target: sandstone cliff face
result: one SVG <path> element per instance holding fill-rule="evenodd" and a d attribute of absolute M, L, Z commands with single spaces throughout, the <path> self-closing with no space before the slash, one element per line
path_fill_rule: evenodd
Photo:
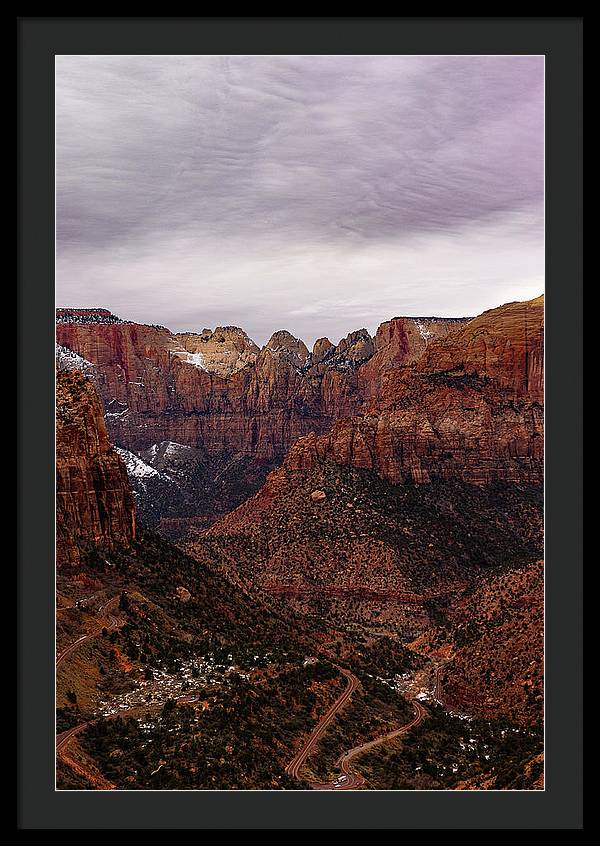
<path fill-rule="evenodd" d="M 543 411 L 539 406 L 492 402 L 475 390 L 466 386 L 459 388 L 446 388 L 442 391 L 423 391 L 420 398 L 407 408 L 336 422 L 328 433 L 320 436 L 312 433 L 294 444 L 284 461 L 291 470 L 308 470 L 316 464 L 329 459 L 359 468 L 372 470 L 393 483 L 412 481 L 423 484 L 434 478 L 459 478 L 467 482 L 483 484 L 498 480 L 516 482 L 541 482 L 543 471 Z"/>
<path fill-rule="evenodd" d="M 104 403 L 108 433 L 115 444 L 139 454 L 165 442 L 200 449 L 207 458 L 197 475 L 203 479 L 198 516 L 209 521 L 241 502 L 230 484 L 223 488 L 223 468 L 241 475 L 238 485 L 246 497 L 263 482 L 267 471 L 285 458 L 288 469 L 305 471 L 326 459 L 373 471 L 392 483 L 458 478 L 469 483 L 486 484 L 496 481 L 539 483 L 543 475 L 543 299 L 510 304 L 471 319 L 395 318 L 381 325 L 374 339 L 363 329 L 351 333 L 336 345 L 325 338 L 319 339 L 310 353 L 302 341 L 283 331 L 276 332 L 261 351 L 241 330 L 231 327 L 174 335 L 163 327 L 137 325 L 97 312 L 79 319 L 63 315 L 56 328 L 63 366 L 84 366 L 93 377 Z"/>
<path fill-rule="evenodd" d="M 294 444 L 285 461 L 291 470 L 308 470 L 316 463 L 331 459 L 336 462 L 374 471 L 391 482 L 427 482 L 434 478 L 457 478 L 480 485 L 494 481 L 542 482 L 543 464 L 543 297 L 528 303 L 513 303 L 487 313 L 447 332 L 442 341 L 432 333 L 420 356 L 414 359 L 406 321 L 394 320 L 380 328 L 374 357 L 358 372 L 361 380 L 368 375 L 363 415 L 337 421 L 325 435 L 312 434 Z"/>
<path fill-rule="evenodd" d="M 243 330 L 237 327 L 218 327 L 213 331 L 206 329 L 199 335 L 192 333 L 178 333 L 176 337 L 190 356 L 178 355 L 185 361 L 195 363 L 210 373 L 226 378 L 247 366 L 253 365 L 260 350 Z"/>
<path fill-rule="evenodd" d="M 544 296 L 529 301 L 512 303 L 485 312 L 454 331 L 442 342 L 429 345 L 419 364 L 419 369 L 423 372 L 451 371 L 461 369 L 468 374 L 477 374 L 491 380 L 505 390 L 508 395 L 515 399 L 524 397 L 531 402 L 543 402 L 543 365 L 544 345 L 543 340 Z"/>
<path fill-rule="evenodd" d="M 58 567 L 79 565 L 83 549 L 101 545 L 109 549 L 118 544 L 128 545 L 135 536 L 135 517 L 133 500 L 128 481 L 125 466 L 110 443 L 105 425 L 101 403 L 90 380 L 76 370 L 57 372 L 56 401 L 56 469 L 57 563 Z"/>
<path fill-rule="evenodd" d="M 431 343 L 446 338 L 453 330 L 469 322 L 468 318 L 463 319 L 425 318 L 395 318 L 382 324 L 377 331 L 374 341 L 374 356 L 360 370 L 360 387 L 367 407 L 379 407 L 393 392 L 393 386 L 398 378 L 403 379 L 409 366 L 414 364 L 425 352 Z"/>
<path fill-rule="evenodd" d="M 296 439 L 310 432 L 325 433 L 334 420 L 358 413 L 366 398 L 379 392 L 380 372 L 392 364 L 413 362 L 423 350 L 428 336 L 440 336 L 461 321 L 433 319 L 399 319 L 383 325 L 374 340 L 365 329 L 351 333 L 336 346 L 321 338 L 310 354 L 303 342 L 284 331 L 276 332 L 260 351 L 240 328 L 231 327 L 174 335 L 164 328 L 123 322 L 96 309 L 93 319 L 61 316 L 57 326 L 57 343 L 94 365 L 96 382 L 105 405 L 107 424 L 111 438 L 122 447 L 138 451 L 166 441 L 204 448 L 213 456 L 225 451 L 244 454 L 261 463 L 280 459 Z"/>

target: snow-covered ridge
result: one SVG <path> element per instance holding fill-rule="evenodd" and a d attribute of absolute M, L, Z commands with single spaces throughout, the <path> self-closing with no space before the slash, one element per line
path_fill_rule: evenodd
<path fill-rule="evenodd" d="M 197 466 L 198 457 L 197 450 L 187 445 L 171 441 L 164 441 L 138 453 L 141 459 L 158 471 L 162 479 L 178 484 Z"/>
<path fill-rule="evenodd" d="M 95 368 L 94 364 L 66 347 L 56 344 L 55 347 L 56 365 L 59 370 L 71 370 L 75 369 L 81 371 L 87 376 L 92 376 L 94 372 Z"/>
<path fill-rule="evenodd" d="M 131 451 L 121 447 L 114 447 L 125 463 L 128 474 L 135 488 L 136 483 L 146 490 L 145 481 L 151 479 L 161 480 L 170 484 L 179 484 L 182 476 L 186 471 L 187 455 L 194 452 L 193 448 L 176 442 L 168 441 L 158 444 L 154 444 L 141 456 Z M 119 415 L 110 415 L 114 417 Z"/>
<path fill-rule="evenodd" d="M 170 456 L 179 455 L 183 453 L 190 452 L 192 448 L 188 445 L 181 444 L 176 442 L 168 441 L 166 444 L 163 455 L 166 457 Z M 152 449 L 155 455 L 158 449 L 158 445 L 153 445 Z"/>
<path fill-rule="evenodd" d="M 125 463 L 128 475 L 134 478 L 141 479 L 151 477 L 156 477 L 160 476 L 159 472 L 152 467 L 135 454 L 123 448 L 115 447 L 116 451 Z"/>

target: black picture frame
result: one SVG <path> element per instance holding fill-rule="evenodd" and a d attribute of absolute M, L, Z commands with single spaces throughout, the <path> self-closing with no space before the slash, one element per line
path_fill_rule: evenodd
<path fill-rule="evenodd" d="M 582 723 L 581 603 L 582 599 L 582 159 L 582 18 L 62 18 L 17 18 L 18 48 L 19 213 L 18 360 L 19 563 L 18 827 L 24 829 L 398 829 L 566 829 L 582 827 L 581 788 Z M 546 71 L 546 658 L 546 789 L 542 792 L 365 792 L 340 794 L 293 792 L 54 792 L 54 476 L 54 58 L 55 54 L 128 54 L 544 54 Z"/>

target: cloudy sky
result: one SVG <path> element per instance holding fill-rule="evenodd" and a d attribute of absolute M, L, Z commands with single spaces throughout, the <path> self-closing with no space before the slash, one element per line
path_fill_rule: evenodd
<path fill-rule="evenodd" d="M 543 57 L 281 56 L 69 56 L 56 58 L 57 306 L 104 306 L 126 318 L 186 331 L 231 324 L 242 326 L 260 344 L 281 327 L 310 343 L 323 334 L 335 342 L 357 327 L 372 330 L 394 315 L 470 315 L 511 300 L 535 297 L 543 290 Z"/>

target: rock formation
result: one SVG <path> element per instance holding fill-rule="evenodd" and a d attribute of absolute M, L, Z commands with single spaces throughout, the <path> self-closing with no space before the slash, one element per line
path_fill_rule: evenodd
<path fill-rule="evenodd" d="M 208 536 L 220 539 L 236 553 L 229 567 L 273 593 L 287 595 L 297 608 L 321 614 L 326 604 L 337 621 L 358 616 L 357 607 L 373 594 L 381 614 L 378 623 L 395 619 L 389 607 L 430 596 L 460 592 L 479 567 L 538 558 L 542 549 L 543 408 L 540 403 L 543 378 L 543 302 L 509 304 L 449 330 L 443 339 L 425 335 L 421 356 L 413 358 L 411 337 L 415 327 L 400 318 L 389 322 L 379 331 L 373 356 L 358 371 L 359 380 L 371 369 L 379 381 L 379 392 L 364 399 L 362 414 L 337 420 L 326 434 L 310 433 L 293 444 L 281 467 L 270 473 L 262 490 L 211 527 Z M 420 604 L 416 618 L 399 615 L 416 630 L 424 624 Z M 354 611 L 345 604 L 354 596 Z M 337 599 L 324 601 L 333 592 Z"/>
<path fill-rule="evenodd" d="M 313 433 L 295 443 L 285 461 L 291 470 L 305 470 L 326 459 L 374 471 L 395 484 L 410 479 L 421 484 L 433 478 L 459 478 L 472 483 L 483 484 L 498 480 L 514 482 L 542 482 L 543 463 L 543 297 L 530 302 L 508 304 L 452 329 L 441 341 L 431 332 L 419 358 L 414 359 L 409 336 L 415 329 L 398 318 L 381 327 L 375 342 L 376 354 L 359 370 L 359 378 L 365 381 L 363 415 L 337 421 L 328 433 L 318 436 Z"/>
<path fill-rule="evenodd" d="M 58 372 L 56 394 L 56 489 L 57 567 L 78 566 L 83 551 L 93 547 L 113 548 L 117 544 L 127 546 L 135 536 L 135 517 L 133 499 L 129 485 L 125 466 L 109 441 L 102 411 L 102 406 L 91 381 L 76 370 Z"/>
<path fill-rule="evenodd" d="M 243 330 L 237 327 L 218 327 L 213 331 L 206 329 L 199 335 L 192 333 L 178 333 L 176 337 L 180 341 L 182 346 L 190 355 L 187 360 L 209 372 L 225 378 L 255 362 L 259 349 Z M 184 361 L 187 359 L 180 355 Z"/>
<path fill-rule="evenodd" d="M 374 341 L 365 329 L 351 333 L 336 346 L 324 338 L 317 341 L 311 355 L 302 341 L 283 331 L 276 331 L 261 351 L 240 328 L 228 327 L 175 335 L 163 327 L 142 325 L 120 320 L 112 314 L 93 309 L 93 320 L 85 309 L 79 319 L 72 309 L 68 320 L 59 309 L 56 343 L 94 365 L 98 389 L 104 402 L 108 429 L 114 443 L 133 451 L 143 450 L 165 441 L 205 448 L 212 456 L 228 450 L 261 461 L 280 460 L 297 438 L 312 431 L 326 432 L 334 420 L 359 412 L 364 398 L 374 392 L 369 386 L 381 367 L 402 357 L 389 331 L 382 328 Z M 439 335 L 462 321 L 412 318 L 403 321 L 411 338 L 404 343 L 406 361 L 412 361 L 423 348 L 422 326 L 435 326 Z M 365 369 L 374 356 L 377 361 L 371 371 Z"/>
<path fill-rule="evenodd" d="M 514 399 L 525 398 L 529 401 L 543 403 L 543 366 L 544 346 L 543 335 L 544 313 L 544 296 L 528 301 L 510 303 L 501 307 L 487 311 L 455 330 L 442 342 L 430 344 L 419 364 L 421 372 L 455 372 L 460 369 L 466 374 L 476 374 L 493 382 Z"/>
<path fill-rule="evenodd" d="M 540 482 L 543 452 L 543 299 L 509 304 L 471 319 L 395 318 L 382 324 L 373 339 L 365 329 L 354 331 L 336 345 L 322 337 L 310 353 L 303 342 L 284 331 L 276 331 L 261 351 L 238 327 L 226 327 L 176 335 L 163 327 L 128 323 L 100 310 L 60 313 L 56 336 L 65 362 L 70 354 L 90 368 L 104 404 L 109 435 L 115 444 L 141 456 L 165 442 L 200 449 L 207 458 L 198 473 L 205 496 L 214 502 L 213 519 L 242 500 L 214 489 L 211 482 L 234 460 L 246 496 L 265 480 L 266 472 L 286 458 L 288 469 L 305 470 L 325 458 L 375 471 L 392 483 L 457 478 L 480 485 L 494 481 Z M 203 519 L 212 519 L 202 504 Z"/>

